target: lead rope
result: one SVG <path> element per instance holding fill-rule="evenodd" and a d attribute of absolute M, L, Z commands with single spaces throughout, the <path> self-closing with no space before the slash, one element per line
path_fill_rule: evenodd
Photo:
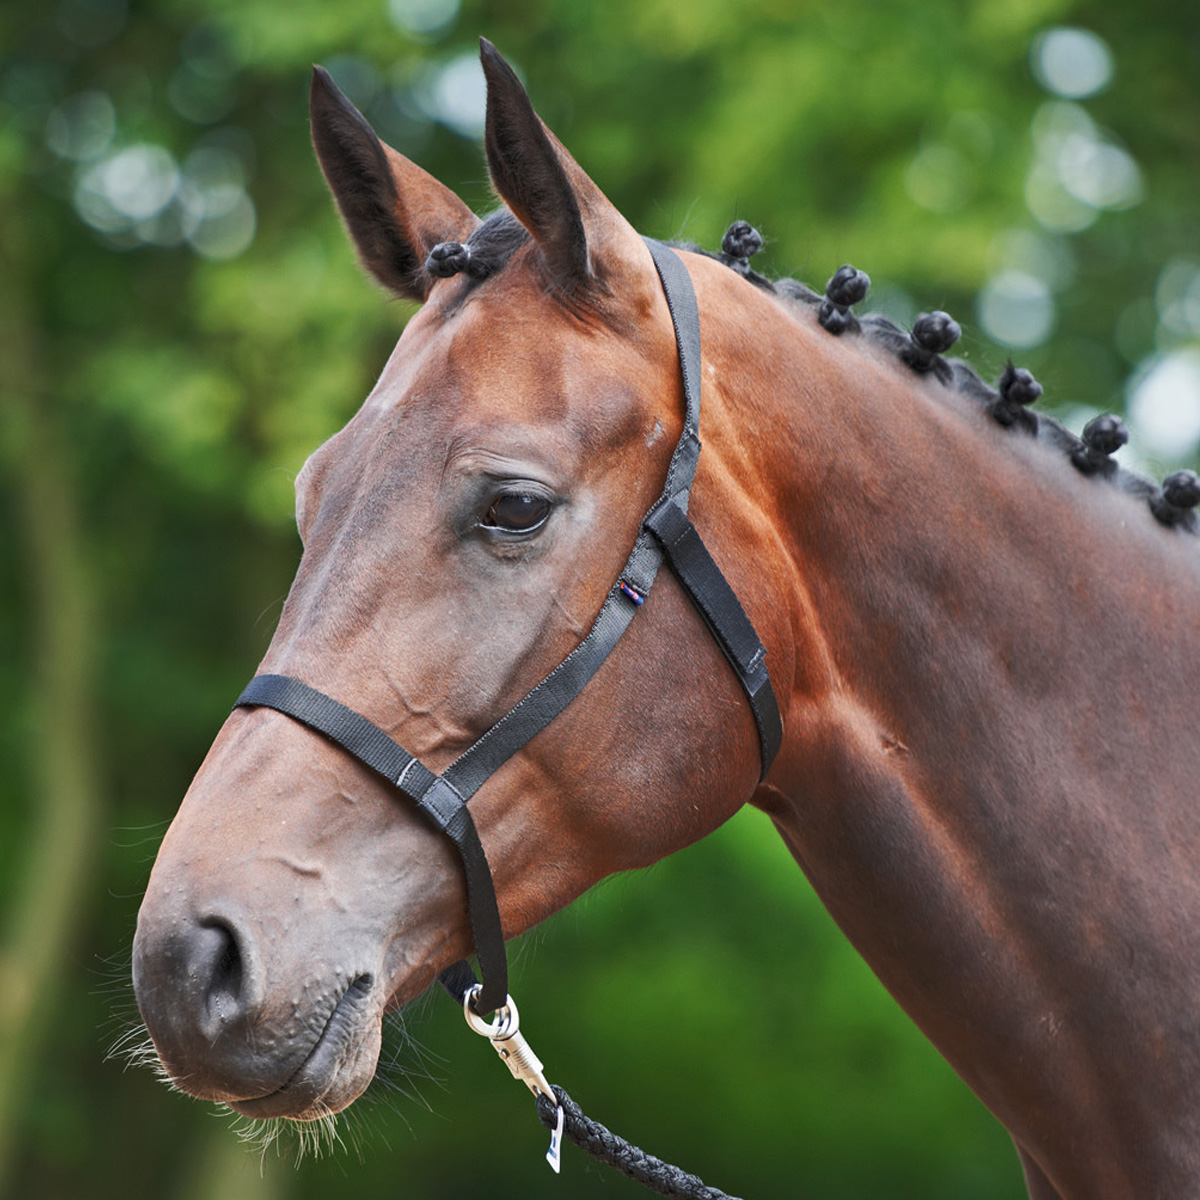
<path fill-rule="evenodd" d="M 563 1136 L 589 1154 L 660 1195 L 688 1200 L 737 1200 L 695 1176 L 644 1151 L 587 1116 L 563 1088 L 548 1083 L 542 1064 L 519 1030 L 519 1014 L 510 994 L 488 1023 L 475 1012 L 474 1003 L 482 988 L 478 983 L 467 991 L 462 1005 L 470 1029 L 488 1038 L 514 1078 L 526 1084 L 535 1097 L 538 1117 L 551 1132 L 551 1145 L 545 1157 L 556 1174 L 560 1171 L 561 1145 Z"/>
<path fill-rule="evenodd" d="M 700 1178 L 645 1152 L 585 1115 L 580 1108 L 560 1086 L 552 1085 L 555 1101 L 540 1093 L 536 1098 L 538 1117 L 547 1128 L 556 1129 L 559 1112 L 564 1114 L 563 1130 L 569 1141 L 601 1162 L 608 1165 L 660 1195 L 695 1200 L 738 1200 L 717 1188 L 707 1185 Z"/>

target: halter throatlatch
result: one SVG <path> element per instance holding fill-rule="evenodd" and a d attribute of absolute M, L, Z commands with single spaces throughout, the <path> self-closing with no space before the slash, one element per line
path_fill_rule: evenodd
<path fill-rule="evenodd" d="M 670 461 L 662 494 L 644 517 L 631 553 L 587 636 L 563 661 L 438 776 L 365 717 L 298 679 L 279 675 L 255 676 L 234 705 L 272 707 L 322 734 L 404 793 L 435 827 L 456 845 L 464 866 L 471 933 L 482 976 L 482 985 L 465 961 L 441 973 L 438 980 L 455 999 L 482 1015 L 510 1006 L 504 941 L 491 871 L 468 806 L 468 801 L 495 771 L 566 708 L 599 669 L 643 603 L 665 559 L 723 651 L 751 705 L 759 735 L 763 778 L 768 772 L 782 740 L 781 717 L 765 664 L 766 650 L 736 597 L 686 513 L 699 454 L 700 332 L 698 309 L 690 276 L 679 257 L 662 243 L 646 239 L 663 287 L 674 326 L 685 395 L 685 424 Z"/>

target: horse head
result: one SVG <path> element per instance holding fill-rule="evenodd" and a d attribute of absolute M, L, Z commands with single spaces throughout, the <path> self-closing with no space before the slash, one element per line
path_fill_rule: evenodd
<path fill-rule="evenodd" d="M 317 155 L 363 263 L 392 293 L 423 302 L 358 415 L 310 458 L 297 480 L 297 518 L 305 553 L 259 675 L 321 698 L 323 717 L 297 715 L 255 679 L 221 730 L 163 842 L 139 917 L 133 972 L 141 1010 L 167 1074 L 180 1088 L 255 1117 L 317 1118 L 349 1105 L 374 1074 L 383 1013 L 420 993 L 443 970 L 532 926 L 610 873 L 651 863 L 711 831 L 748 800 L 768 812 L 829 912 L 894 996 L 1012 1134 L 1036 1197 L 1194 1195 L 1200 1185 L 1200 901 L 1195 781 L 1200 772 L 1200 572 L 1195 555 L 1200 478 L 1185 470 L 1154 486 L 1111 460 L 1127 434 L 1115 418 L 1094 419 L 1079 438 L 1029 408 L 1041 387 L 1011 364 L 994 390 L 947 351 L 960 329 L 946 313 L 924 314 L 907 333 L 880 316 L 851 314 L 869 281 L 845 266 L 820 296 L 794 281 L 769 282 L 747 265 L 761 238 L 735 225 L 720 255 L 679 254 L 641 240 L 537 117 L 514 74 L 486 42 L 488 166 L 503 208 L 480 221 L 447 189 L 384 144 L 320 71 L 313 77 L 312 122 Z M 348 746 L 364 729 L 403 757 L 395 776 Z M 477 865 L 485 851 L 494 888 L 487 938 L 476 935 Z M 763 647 L 782 701 L 786 740 L 763 714 Z M 579 688 L 551 688 L 619 624 Z M 652 535 L 670 572 L 629 579 Z M 455 793 L 461 763 L 496 745 L 486 771 Z M 697 461 L 696 408 L 702 387 L 704 451 Z"/>
<path fill-rule="evenodd" d="M 319 68 L 311 81 L 311 132 L 321 166 L 364 267 L 393 294 L 422 302 L 359 413 L 311 456 L 296 481 L 296 514 L 304 555 L 260 671 L 298 678 L 366 715 L 435 772 L 442 770 L 568 655 L 593 623 L 661 486 L 685 412 L 671 318 L 647 246 L 543 124 L 507 63 L 485 42 L 487 163 L 503 207 L 482 221 L 452 192 L 384 143 Z M 384 1013 L 422 992 L 442 969 L 472 952 L 462 870 L 450 847 L 391 787 L 322 736 L 268 708 L 236 708 L 222 727 L 163 842 L 139 916 L 133 967 L 139 1005 L 167 1074 L 180 1089 L 256 1117 L 314 1118 L 346 1107 L 374 1075 Z M 754 722 L 712 639 L 672 580 L 657 587 L 640 619 L 569 708 L 499 769 L 472 799 L 471 811 L 492 870 L 505 937 L 526 930 L 613 872 L 648 864 L 708 833 L 754 793 L 760 773 Z M 731 529 L 754 525 L 753 503 L 714 463 L 703 471 L 708 500 Z M 778 646 L 788 635 L 764 614 Z"/>

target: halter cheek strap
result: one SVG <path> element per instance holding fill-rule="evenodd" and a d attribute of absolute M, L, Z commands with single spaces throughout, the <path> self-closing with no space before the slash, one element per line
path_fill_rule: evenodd
<path fill-rule="evenodd" d="M 690 276 L 679 257 L 664 244 L 645 238 L 663 286 L 675 331 L 685 395 L 685 425 L 671 458 L 663 491 L 643 520 L 630 556 L 584 640 L 552 671 L 438 776 L 369 720 L 316 689 L 288 676 L 265 675 L 253 677 L 234 706 L 274 708 L 320 733 L 400 790 L 457 847 L 464 866 L 471 933 L 484 982 L 473 1006 L 482 1014 L 504 1006 L 508 990 L 504 941 L 491 871 L 468 807 L 469 798 L 503 764 L 569 705 L 597 672 L 642 605 L 665 559 L 724 653 L 750 703 L 758 730 L 764 779 L 782 742 L 781 717 L 765 663 L 766 651 L 753 626 L 686 513 L 699 454 L 700 332 L 698 309 Z M 476 982 L 471 966 L 462 961 L 441 973 L 440 982 L 459 1003 Z"/>

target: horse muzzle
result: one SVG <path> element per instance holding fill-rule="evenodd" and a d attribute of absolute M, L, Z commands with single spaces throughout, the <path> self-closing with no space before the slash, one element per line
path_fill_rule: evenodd
<path fill-rule="evenodd" d="M 133 981 L 139 1008 L 166 1073 L 177 1088 L 198 1098 L 221 1102 L 248 1116 L 311 1119 L 344 1109 L 367 1087 L 374 1073 L 379 1050 L 382 1004 L 375 986 L 376 973 L 347 966 L 355 956 L 345 943 L 339 949 L 339 962 L 327 965 L 313 947 L 293 946 L 290 956 L 272 943 L 270 979 L 261 934 L 230 905 L 197 917 L 165 889 L 157 897 L 150 891 L 140 913 L 133 954 Z"/>

